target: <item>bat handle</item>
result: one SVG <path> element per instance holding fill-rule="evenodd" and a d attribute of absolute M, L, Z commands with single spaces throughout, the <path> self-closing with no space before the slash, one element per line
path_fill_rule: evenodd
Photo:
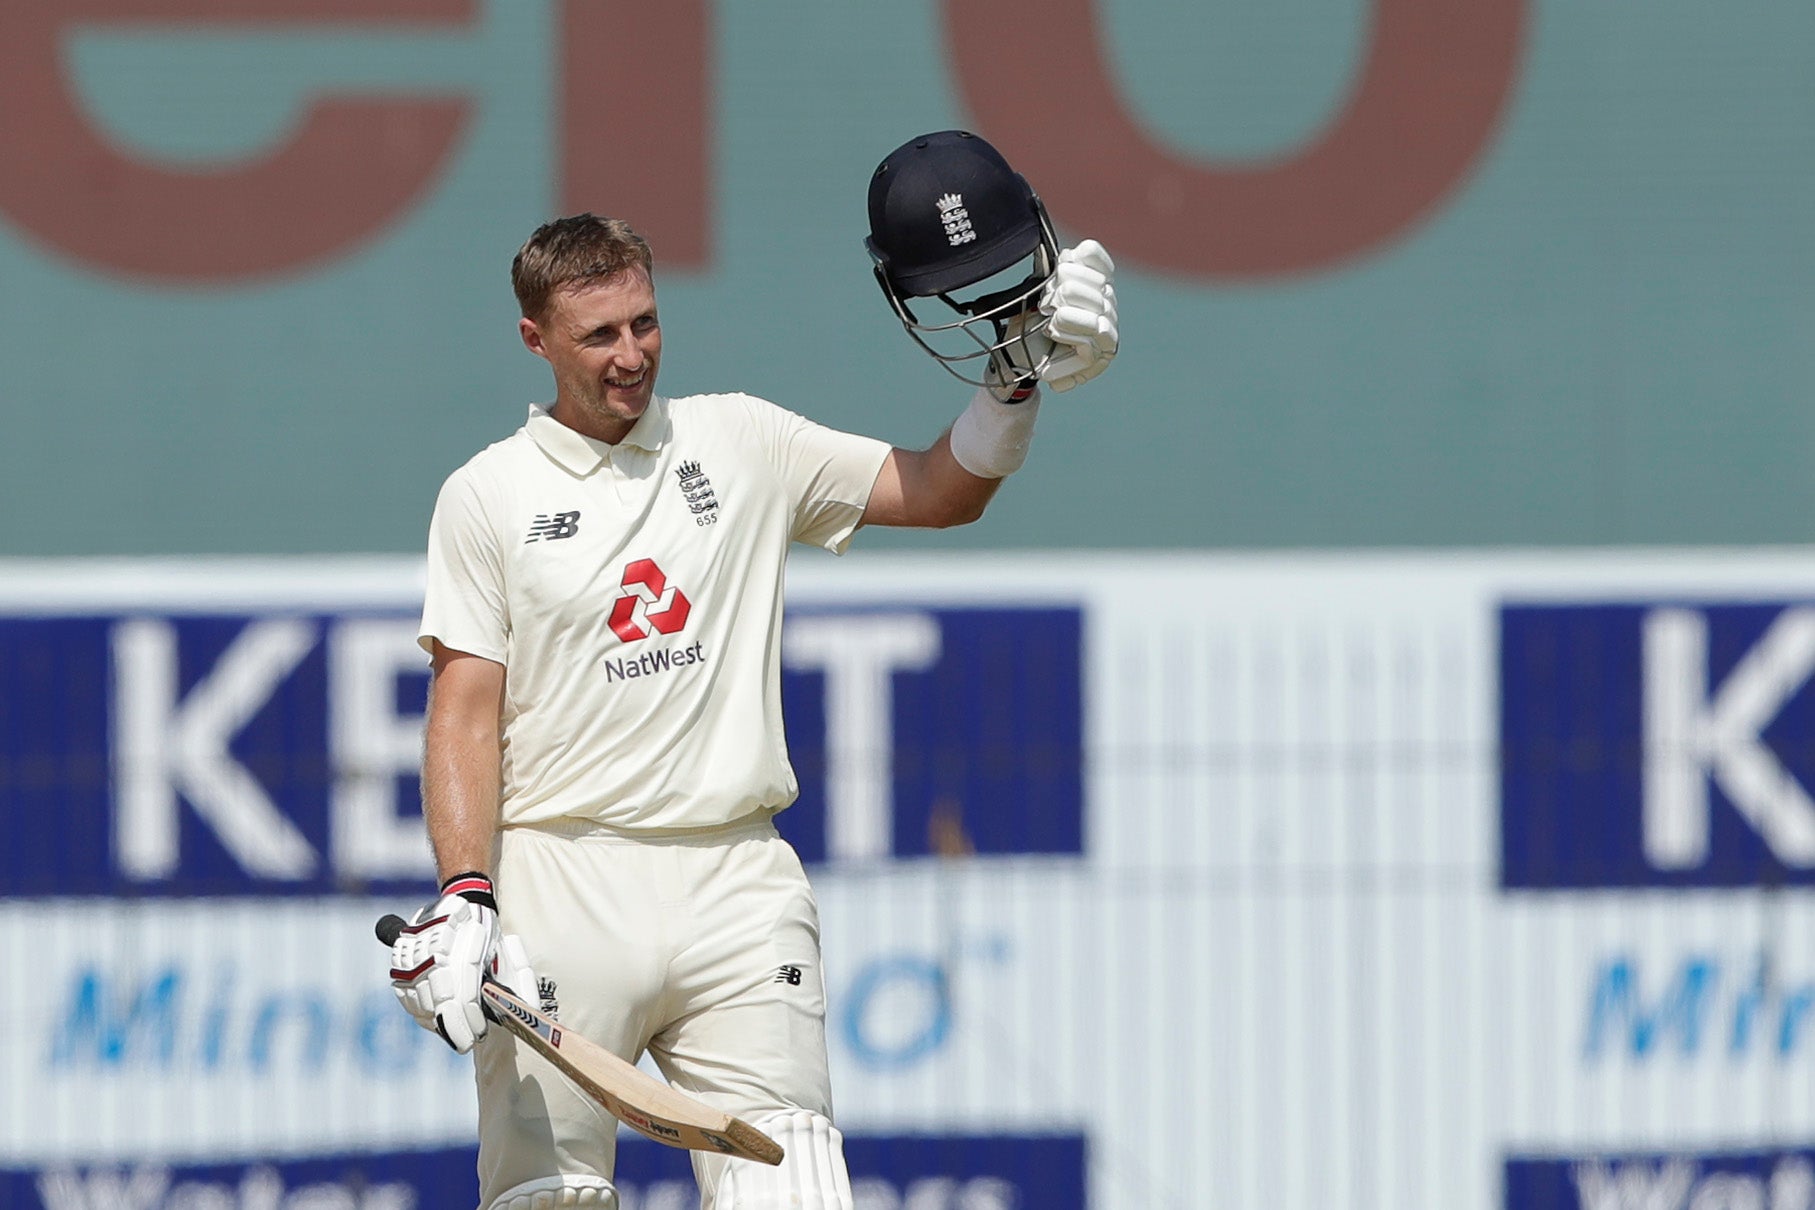
<path fill-rule="evenodd" d="M 376 924 L 375 931 L 378 940 L 387 947 L 394 946 L 398 938 L 406 926 L 406 921 L 399 915 L 393 913 L 384 915 Z"/>

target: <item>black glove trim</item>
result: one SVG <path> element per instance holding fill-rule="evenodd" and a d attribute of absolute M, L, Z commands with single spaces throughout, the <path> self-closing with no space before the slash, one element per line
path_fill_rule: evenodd
<path fill-rule="evenodd" d="M 1015 385 L 1007 398 L 1002 400 L 1003 403 L 1012 405 L 1024 402 L 1036 392 L 1041 384 L 1037 376 L 1029 374 L 1023 374 L 1015 380 Z"/>
<path fill-rule="evenodd" d="M 450 876 L 441 885 L 440 891 L 442 895 L 454 894 L 497 913 L 497 905 L 493 883 L 488 876 L 478 871 L 467 871 Z"/>

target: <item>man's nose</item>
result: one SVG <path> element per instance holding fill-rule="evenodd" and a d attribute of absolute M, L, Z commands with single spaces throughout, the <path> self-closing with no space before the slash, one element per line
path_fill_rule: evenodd
<path fill-rule="evenodd" d="M 612 350 L 612 361 L 618 368 L 629 371 L 635 371 L 641 367 L 646 358 L 645 353 L 639 342 L 630 336 L 625 336 L 618 341 Z"/>

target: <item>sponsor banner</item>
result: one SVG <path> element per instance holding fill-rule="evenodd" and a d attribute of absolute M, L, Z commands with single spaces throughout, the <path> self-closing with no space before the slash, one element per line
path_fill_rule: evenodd
<path fill-rule="evenodd" d="M 385 1146 L 420 1146 L 469 1140 L 475 1129 L 472 1063 L 420 1028 L 397 1003 L 388 984 L 386 952 L 373 937 L 373 922 L 391 903 L 350 898 L 338 900 L 33 901 L 0 906 L 0 947 L 33 956 L 32 978 L 0 987 L 0 1018 L 8 1022 L 9 1045 L 0 1049 L 0 1159 L 79 1161 L 117 1155 L 200 1159 L 247 1154 L 300 1155 Z"/>
<path fill-rule="evenodd" d="M 1501 878 L 1507 888 L 1724 887 L 1815 883 L 1815 691 L 1815 607 L 1796 601 L 1721 603 L 1662 600 L 1644 603 L 1515 605 L 1500 610 Z"/>
<path fill-rule="evenodd" d="M 477 1202 L 476 1153 L 470 1145 L 442 1149 L 205 1164 L 123 1163 L 0 1170 L 0 1206 L 16 1210 L 454 1210 Z M 1085 1210 L 1086 1146 L 1083 1136 L 846 1136 L 844 1145 L 856 1210 Z M 689 1154 L 621 1133 L 617 1165 L 618 1210 L 686 1210 L 699 1204 Z"/>
<path fill-rule="evenodd" d="M 782 822 L 815 863 L 840 1122 L 858 1135 L 1088 1136 L 1094 1210 L 1153 1205 L 1440 1205 L 1479 1210 L 1502 1203 L 1507 1157 L 1699 1155 L 1815 1134 L 1815 906 L 1800 849 L 1814 764 L 1797 737 L 1810 724 L 1802 605 L 1815 597 L 1815 561 L 1801 555 L 1400 558 L 805 560 L 791 578 L 784 692 L 804 793 Z M 425 894 L 412 779 L 422 693 L 404 577 L 312 595 L 290 582 L 199 600 L 231 576 L 139 600 L 136 571 L 84 606 L 70 594 L 7 607 L 36 582 L 0 580 L 1 811 L 22 858 L 0 871 L 0 943 L 33 973 L 0 989 L 0 1159 L 18 1169 L 142 1160 L 182 1164 L 470 1145 L 471 1067 L 410 1023 L 388 997 L 370 924 Z M 1003 775 L 1003 744 L 1030 756 Z"/>
<path fill-rule="evenodd" d="M 1465 935 L 1481 952 L 1494 954 L 1468 1010 L 1482 1012 L 1477 1038 L 1486 1049 L 1478 1077 L 1496 1093 L 1489 1117 L 1494 1135 L 1508 1148 L 1533 1153 L 1589 1154 L 1708 1148 L 1789 1137 L 1815 1137 L 1815 924 L 1815 900 L 1794 891 L 1774 896 L 1672 892 L 1639 895 L 1596 892 L 1514 897 Z M 1426 977 L 1427 994 L 1442 995 L 1450 980 L 1436 971 Z"/>
<path fill-rule="evenodd" d="M 0 895 L 323 894 L 349 887 L 419 891 L 433 880 L 416 797 L 427 667 L 411 616 L 273 612 L 248 615 L 138 615 L 0 619 L 0 663 L 6 686 L 0 755 L 15 768 L 37 772 L 15 782 L 0 804 L 20 857 L 0 874 Z"/>
<path fill-rule="evenodd" d="M 912 608 L 899 605 L 856 609 L 799 608 L 789 613 L 784 632 L 783 702 L 791 758 L 801 785 L 800 799 L 777 823 L 808 862 L 913 857 L 942 853 L 1082 853 L 1083 765 L 1082 614 L 1078 608 Z"/>
<path fill-rule="evenodd" d="M 844 1148 L 856 1210 L 1085 1210 L 1087 1188 L 1087 1139 L 1077 1134 L 1034 1135 L 879 1135 L 845 1133 Z M 619 1150 L 620 1210 L 685 1210 L 698 1204 L 688 1154 L 620 1133 Z"/>
<path fill-rule="evenodd" d="M 1692 1152 L 1616 1155 L 1512 1157 L 1505 1162 L 1503 1210 L 1815 1210 L 1815 1149 L 1804 1147 L 1724 1152 Z"/>
<path fill-rule="evenodd" d="M 15 858 L 0 865 L 0 897 L 91 895 L 324 895 L 347 891 L 422 895 L 432 876 L 419 811 L 418 767 L 427 676 L 413 613 L 271 610 L 254 613 L 138 613 L 0 618 L 0 765 L 17 771 L 0 803 Z M 803 795 L 781 820 L 807 861 L 877 860 L 943 851 L 1078 854 L 1083 848 L 1082 614 L 1078 608 L 930 608 L 897 602 L 885 608 L 802 610 L 784 634 L 784 708 Z"/>
<path fill-rule="evenodd" d="M 48 1166 L 40 1169 L 0 1169 L 0 1205 L 13 1210 L 435 1210 L 463 1210 L 476 1204 L 478 1192 L 471 1146 L 442 1149 L 342 1155 L 304 1159 L 235 1161 L 230 1163 L 174 1164 L 151 1162 Z"/>
<path fill-rule="evenodd" d="M 0 1161 L 81 1161 L 119 1154 L 162 1158 L 315 1153 L 468 1139 L 475 1128 L 472 1064 L 420 1027 L 397 1004 L 386 979 L 386 952 L 373 937 L 373 920 L 399 904 L 383 899 L 165 900 L 36 900 L 0 905 L 0 952 L 33 954 L 33 978 L 0 984 L 0 1019 L 8 1023 L 9 1045 L 0 1049 Z M 1033 1133 L 1072 1128 L 1089 1117 L 1089 1087 L 1064 1071 L 1049 1098 L 1031 1103 L 1015 1090 L 1045 1064 L 1046 1042 L 1033 1030 L 1011 1044 L 996 1034 L 1001 1006 L 1080 1001 L 1089 979 L 1042 921 L 1088 909 L 1087 882 L 1075 868 L 1023 857 L 929 867 L 909 862 L 883 880 L 824 871 L 815 888 L 824 914 L 829 1047 L 842 1122 L 861 1130 L 1013 1129 Z M 1003 887 L 1014 887 L 1014 908 L 1003 911 Z"/>

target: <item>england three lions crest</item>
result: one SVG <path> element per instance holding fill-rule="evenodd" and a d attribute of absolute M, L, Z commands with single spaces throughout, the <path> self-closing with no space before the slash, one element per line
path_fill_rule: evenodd
<path fill-rule="evenodd" d="M 715 524 L 718 519 L 719 505 L 709 479 L 697 461 L 688 461 L 676 468 L 678 484 L 689 511 L 693 514 L 696 525 L 703 526 Z"/>

